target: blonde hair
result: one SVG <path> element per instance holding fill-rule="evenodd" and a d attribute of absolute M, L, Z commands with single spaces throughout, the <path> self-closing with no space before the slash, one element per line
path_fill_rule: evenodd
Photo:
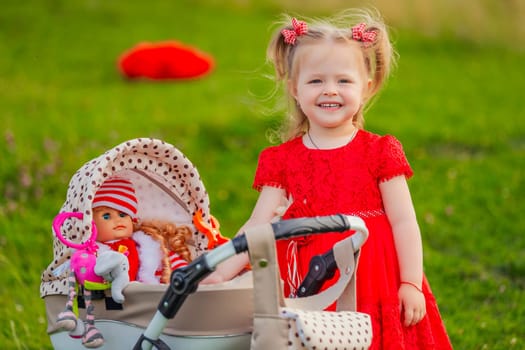
<path fill-rule="evenodd" d="M 162 257 L 162 274 L 160 279 L 161 283 L 169 283 L 171 272 L 171 265 L 169 259 L 169 253 L 172 252 L 177 253 L 180 257 L 188 262 L 191 262 L 191 253 L 186 243 L 187 240 L 191 237 L 192 231 L 188 226 L 178 226 L 174 223 L 162 221 L 144 221 L 137 224 L 134 231 L 140 230 L 149 235 L 155 240 L 159 242 L 163 254 Z"/>
<path fill-rule="evenodd" d="M 395 62 L 395 52 L 391 44 L 386 25 L 377 11 L 349 9 L 330 19 L 313 19 L 307 20 L 308 29 L 307 33 L 297 37 L 294 44 L 286 43 L 282 34 L 283 29 L 292 30 L 291 17 L 286 15 L 270 41 L 267 51 L 267 59 L 274 67 L 277 86 L 285 90 L 290 112 L 286 122 L 282 127 L 280 134 L 281 141 L 285 141 L 303 134 L 307 132 L 309 127 L 308 119 L 286 88 L 287 82 L 295 78 L 298 68 L 296 53 L 298 48 L 306 44 L 311 44 L 323 40 L 332 40 L 336 42 L 355 42 L 352 36 L 352 27 L 360 23 L 365 23 L 367 32 L 375 32 L 375 39 L 370 43 L 360 42 L 360 47 L 363 53 L 364 61 L 368 76 L 371 80 L 371 84 L 362 106 L 354 117 L 353 124 L 361 130 L 364 126 L 364 120 L 363 111 L 382 87 L 387 79 Z"/>

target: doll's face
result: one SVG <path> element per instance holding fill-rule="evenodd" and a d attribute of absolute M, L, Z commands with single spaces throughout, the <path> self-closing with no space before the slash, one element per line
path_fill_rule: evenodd
<path fill-rule="evenodd" d="M 131 217 L 127 214 L 111 208 L 102 206 L 94 209 L 93 218 L 98 232 L 97 241 L 104 242 L 123 239 L 131 237 L 133 230 L 133 222 Z"/>

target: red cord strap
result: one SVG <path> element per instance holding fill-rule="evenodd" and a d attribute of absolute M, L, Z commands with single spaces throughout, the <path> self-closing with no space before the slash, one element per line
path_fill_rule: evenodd
<path fill-rule="evenodd" d="M 419 292 L 423 293 L 423 291 L 419 286 L 414 283 L 407 281 L 401 281 L 401 284 L 406 284 L 411 286 L 418 290 Z"/>

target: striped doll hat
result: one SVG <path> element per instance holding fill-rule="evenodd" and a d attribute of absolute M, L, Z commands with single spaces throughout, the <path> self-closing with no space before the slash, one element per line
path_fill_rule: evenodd
<path fill-rule="evenodd" d="M 119 211 L 129 215 L 132 219 L 136 217 L 138 204 L 133 185 L 130 181 L 122 178 L 114 177 L 106 180 L 101 186 L 96 193 L 92 203 L 92 208 L 94 209 L 98 207 L 105 206 Z"/>

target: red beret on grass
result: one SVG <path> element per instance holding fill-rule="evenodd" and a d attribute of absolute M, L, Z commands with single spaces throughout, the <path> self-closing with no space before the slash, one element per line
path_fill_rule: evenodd
<path fill-rule="evenodd" d="M 132 79 L 173 80 L 195 79 L 203 76 L 207 74 L 213 69 L 214 65 L 213 57 L 190 46 L 174 41 L 157 43 L 140 43 L 123 54 L 121 56 L 118 61 L 118 67 L 122 75 L 127 78 Z"/>

